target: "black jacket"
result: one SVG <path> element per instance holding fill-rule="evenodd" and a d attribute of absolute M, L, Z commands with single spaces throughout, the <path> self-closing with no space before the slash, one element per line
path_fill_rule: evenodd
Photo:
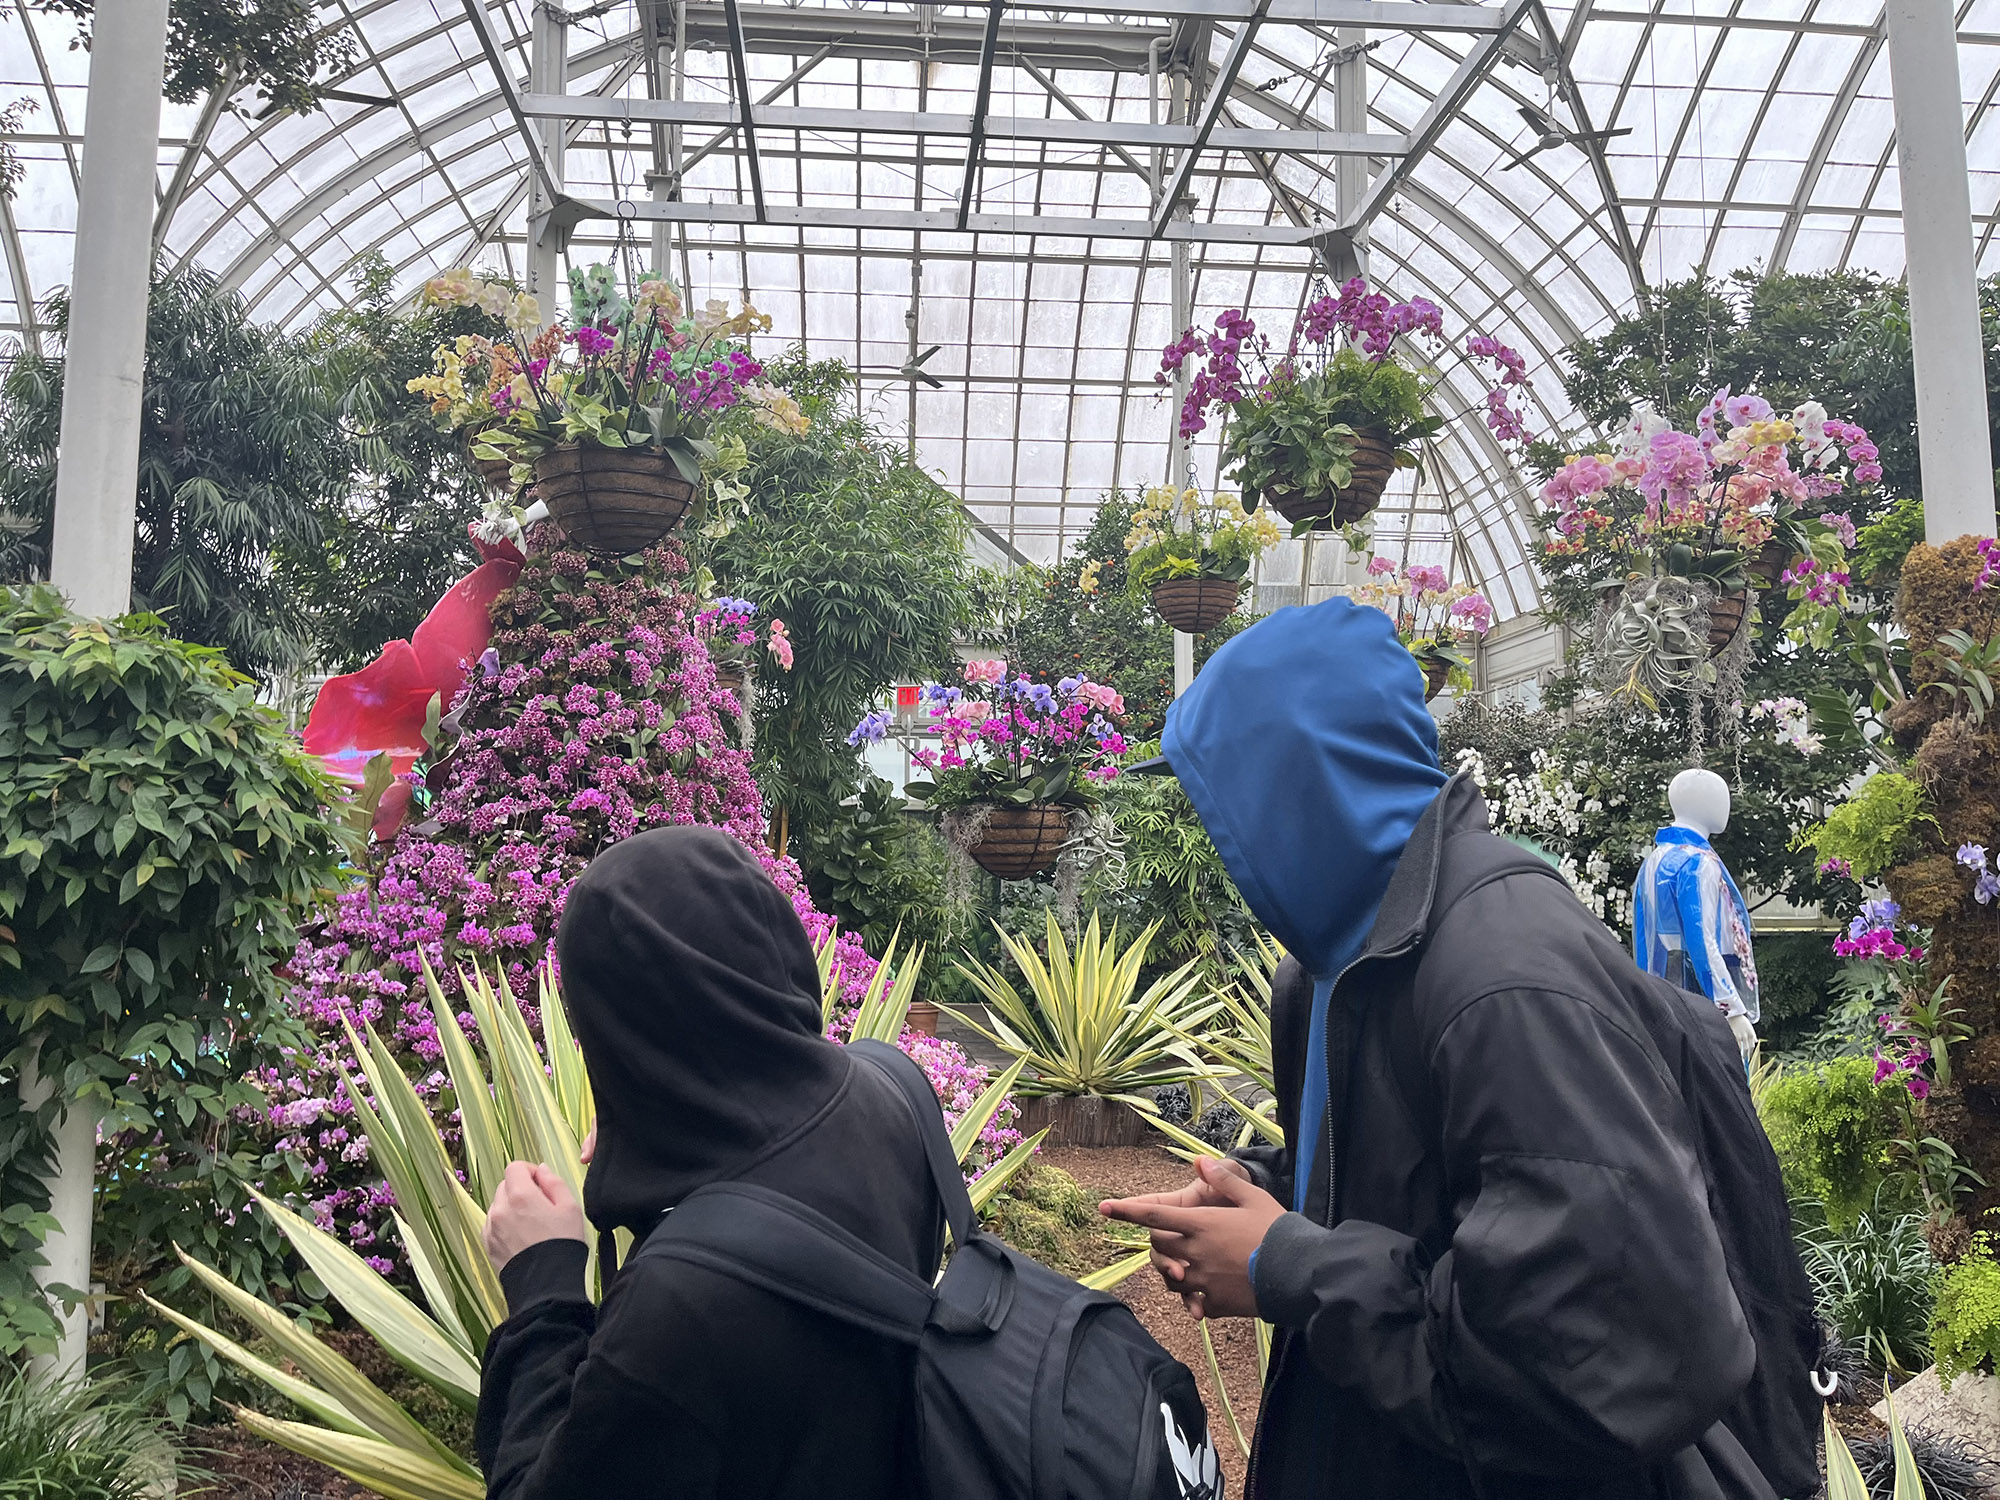
<path fill-rule="evenodd" d="M 566 1005 L 584 1051 L 598 1106 L 599 1148 L 586 1183 L 586 1205 L 600 1232 L 623 1226 L 641 1236 L 696 1185 L 724 1179 L 759 1183 L 811 1206 L 914 1273 L 934 1275 L 942 1253 L 942 1216 L 908 1106 L 889 1081 L 820 1036 L 817 966 L 796 915 L 740 843 L 714 829 L 669 829 L 637 836 L 600 855 L 570 894 L 559 941 Z M 912 1352 L 714 1272 L 650 1256 L 616 1275 L 600 1308 L 585 1295 L 586 1246 L 558 1240 L 523 1251 L 501 1273 L 510 1315 L 485 1348 L 475 1446 L 493 1500 L 636 1496 L 652 1500 L 805 1500 L 805 1496 L 884 1500 L 909 1494 L 905 1462 Z"/>
<path fill-rule="evenodd" d="M 1767 1500 L 1774 1494 L 1735 1431 L 1788 1489 L 1812 1463 L 1811 1398 L 1789 1371 L 1761 1370 L 1752 1326 L 1803 1340 L 1804 1280 L 1790 1243 L 1777 1165 L 1751 1109 L 1735 1047 L 1720 1013 L 1645 975 L 1558 879 L 1522 868 L 1515 849 L 1492 836 L 1479 792 L 1461 775 L 1425 812 L 1397 866 L 1363 952 L 1336 983 L 1328 1020 L 1329 1109 L 1304 1210 L 1276 1222 L 1253 1263 L 1258 1307 L 1279 1328 L 1249 1480 L 1252 1500 L 1485 1496 L 1490 1500 Z M 1288 1203 L 1312 983 L 1290 960 L 1273 985 L 1273 1039 L 1280 1112 L 1289 1144 L 1237 1152 L 1264 1186 Z M 1706 1167 L 1719 1151 L 1751 1192 L 1753 1224 L 1718 1223 Z M 1695 1119 L 1683 1100 L 1701 1090 L 1723 1101 L 1724 1120 Z"/>

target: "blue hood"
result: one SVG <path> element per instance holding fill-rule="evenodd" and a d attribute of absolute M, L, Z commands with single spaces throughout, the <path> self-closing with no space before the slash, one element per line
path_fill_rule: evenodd
<path fill-rule="evenodd" d="M 1339 596 L 1313 606 L 1283 608 L 1225 643 L 1169 711 L 1161 747 L 1252 912 L 1316 978 L 1327 979 L 1359 951 L 1400 856 L 1420 816 L 1447 779 L 1438 766 L 1436 725 L 1425 705 L 1422 673 L 1384 613 Z"/>

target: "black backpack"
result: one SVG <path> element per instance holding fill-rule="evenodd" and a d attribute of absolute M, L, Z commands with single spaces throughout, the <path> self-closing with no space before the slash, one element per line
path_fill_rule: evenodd
<path fill-rule="evenodd" d="M 719 1183 L 695 1190 L 649 1235 L 639 1253 L 687 1261 L 890 1339 L 914 1345 L 915 1456 L 930 1500 L 1222 1500 L 1222 1482 L 1202 1403 L 1190 1371 L 1160 1347 L 1123 1303 L 1043 1266 L 980 1229 L 929 1082 L 913 1060 L 887 1044 L 860 1041 L 848 1048 L 894 1081 L 912 1109 L 956 1249 L 934 1287 L 806 1205 L 753 1183 Z"/>
<path fill-rule="evenodd" d="M 1797 1251 L 1778 1162 L 1754 1106 L 1733 1040 L 1725 1047 L 1712 1035 L 1704 1037 L 1698 1017 L 1714 1008 L 1705 995 L 1682 990 L 1639 970 L 1626 956 L 1634 983 L 1652 988 L 1659 1003 L 1644 1010 L 1650 1037 L 1675 1082 L 1685 1106 L 1734 1290 L 1758 1351 L 1752 1380 L 1722 1420 L 1760 1472 L 1780 1495 L 1810 1496 L 1820 1485 L 1816 1448 L 1821 1403 L 1813 1383 L 1824 1359 L 1824 1337 L 1811 1284 Z M 1520 874 L 1564 880 L 1555 866 L 1505 838 L 1461 836 L 1447 881 L 1433 896 L 1438 913 L 1493 881 Z M 1438 1112 L 1407 1006 L 1388 1017 L 1391 1062 L 1405 1103 L 1435 1143 L 1441 1133 Z"/>

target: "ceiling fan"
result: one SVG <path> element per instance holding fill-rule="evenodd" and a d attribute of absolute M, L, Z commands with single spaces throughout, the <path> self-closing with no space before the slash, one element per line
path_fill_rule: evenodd
<path fill-rule="evenodd" d="M 924 368 L 927 361 L 941 350 L 942 345 L 933 345 L 920 353 L 914 354 L 896 371 L 897 378 L 909 381 L 913 387 L 920 382 L 934 389 L 942 388 L 943 382 Z"/>
<path fill-rule="evenodd" d="M 1545 110 L 1530 104 L 1521 104 L 1519 114 L 1538 135 L 1536 143 L 1504 165 L 1502 170 L 1511 170 L 1542 152 L 1570 144 L 1583 146 L 1600 145 L 1614 138 L 1632 133 L 1632 126 L 1589 132 L 1577 132 L 1563 125 Z"/>

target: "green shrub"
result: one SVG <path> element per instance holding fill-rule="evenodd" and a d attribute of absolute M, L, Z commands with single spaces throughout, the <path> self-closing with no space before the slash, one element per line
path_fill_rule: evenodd
<path fill-rule="evenodd" d="M 1890 1092 L 1899 1085 L 1875 1083 L 1873 1059 L 1858 1055 L 1782 1074 L 1763 1094 L 1760 1105 L 1764 1123 L 1779 1158 L 1789 1198 L 1823 1203 L 1829 1224 L 1838 1230 L 1851 1225 L 1871 1201 L 1889 1168 L 1889 1143 L 1898 1129 Z"/>
<path fill-rule="evenodd" d="M 1893 864 L 1913 847 L 1923 823 L 1931 821 L 1922 789 L 1914 779 L 1896 772 L 1873 775 L 1848 799 L 1832 811 L 1824 821 L 1801 832 L 1797 843 L 1811 847 L 1818 861 L 1841 859 L 1849 862 L 1854 879 L 1865 882 Z"/>
<path fill-rule="evenodd" d="M 1918 1367 L 1928 1346 L 1933 1296 L 1931 1281 L 1936 1268 L 1924 1234 L 1924 1216 L 1877 1204 L 1840 1231 L 1824 1225 L 1799 1232 L 1799 1248 L 1823 1313 L 1834 1325 L 1844 1340 L 1862 1351 L 1879 1368 L 1886 1356 L 1905 1369 Z"/>
<path fill-rule="evenodd" d="M 1993 1259 L 1991 1236 L 1984 1232 L 1974 1234 L 1972 1247 L 1963 1259 L 1936 1272 L 1932 1348 L 1941 1382 L 1946 1386 L 1959 1374 L 1979 1368 L 1991 1372 L 2000 1358 L 2000 1264 Z"/>
<path fill-rule="evenodd" d="M 1812 932 L 1761 935 L 1754 941 L 1761 1011 L 1758 1027 L 1768 1053 L 1790 1050 L 1819 1029 L 1835 992 L 1834 983 L 1840 968 L 1827 934 Z"/>
<path fill-rule="evenodd" d="M 0 1370 L 0 1496 L 8 1500 L 152 1500 L 155 1496 L 174 1493 L 176 1481 L 198 1477 L 183 1465 L 156 1421 L 123 1397 L 115 1384 L 101 1380 L 70 1384 Z"/>
<path fill-rule="evenodd" d="M 293 1284 L 275 1230 L 245 1215 L 251 1181 L 280 1190 L 304 1165 L 271 1156 L 257 1133 L 269 1104 L 249 1075 L 285 1064 L 284 1046 L 307 1047 L 310 1038 L 285 1013 L 274 971 L 294 954 L 297 923 L 338 879 L 338 848 L 325 815 L 335 787 L 219 652 L 169 638 L 150 615 L 106 623 L 73 615 L 53 588 L 0 589 L 0 823 L 0 1066 L 10 1072 L 37 1038 L 43 1072 L 100 1111 L 96 1271 L 111 1289 L 110 1332 L 143 1374 L 168 1375 L 156 1344 L 128 1345 L 136 1285 L 177 1293 L 187 1281 L 168 1248 L 176 1243 L 222 1268 L 230 1278 L 289 1300 L 313 1300 L 318 1283 Z M 46 1348 L 51 1330 L 36 1297 L 0 1266 L 0 1350 Z M 50 1113 L 19 1109 L 14 1078 L 1 1084 L 0 1167 L 39 1152 Z M 177 1419 L 208 1399 L 213 1366 L 175 1380 L 169 1408 Z M 0 1251 L 16 1261 L 34 1252 L 40 1235 L 9 1212 L 0 1229 Z"/>

